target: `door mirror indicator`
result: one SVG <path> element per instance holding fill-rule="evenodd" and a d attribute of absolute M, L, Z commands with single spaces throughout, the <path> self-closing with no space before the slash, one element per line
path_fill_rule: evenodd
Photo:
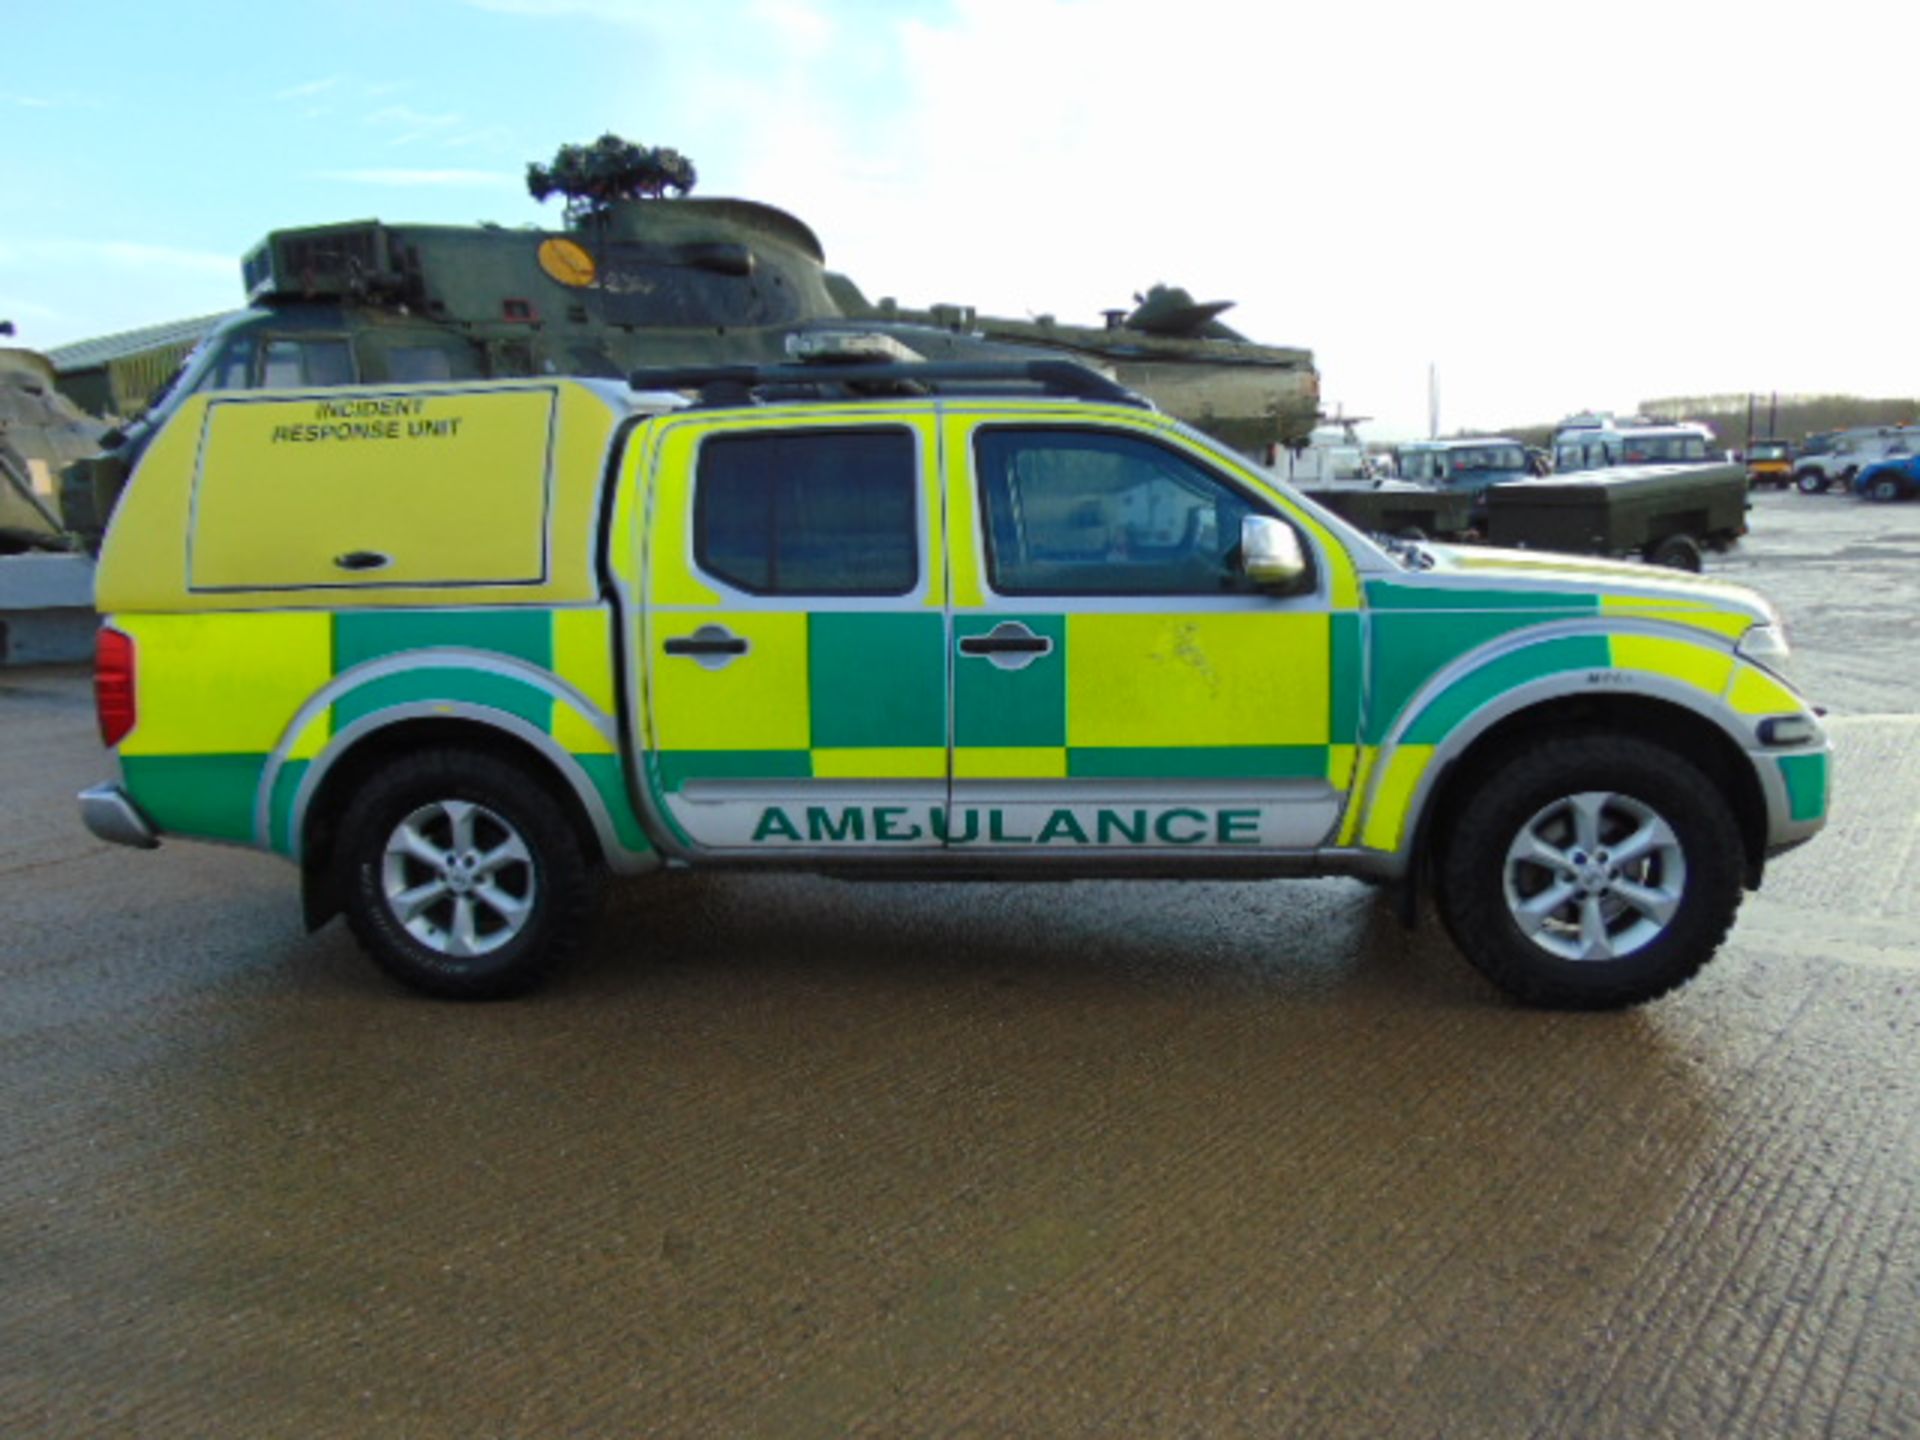
<path fill-rule="evenodd" d="M 1252 515 L 1243 518 L 1241 534 L 1241 570 L 1250 580 L 1263 588 L 1286 589 L 1298 586 L 1307 573 L 1307 563 L 1297 532 L 1283 521 L 1268 516 Z"/>

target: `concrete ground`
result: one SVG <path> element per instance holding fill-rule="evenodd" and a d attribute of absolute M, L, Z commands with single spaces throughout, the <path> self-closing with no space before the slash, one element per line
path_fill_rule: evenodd
<path fill-rule="evenodd" d="M 78 826 L 71 796 L 103 773 L 83 674 L 0 670 L 0 1433 L 9 1436 L 1609 1436 L 1920 1435 L 1920 910 L 1910 878 L 1920 857 L 1920 508 L 1765 494 L 1748 545 L 1710 567 L 1769 590 L 1794 620 L 1809 692 L 1833 707 L 1839 766 L 1834 825 L 1774 869 L 1719 958 L 1683 992 L 1635 1013 L 1581 1017 L 1507 1006 L 1427 926 L 1408 935 L 1372 893 L 1348 883 L 930 887 L 755 876 L 688 877 L 619 892 L 590 965 L 539 998 L 495 1007 L 427 1003 L 383 983 L 338 925 L 303 936 L 291 871 L 266 856 L 175 843 L 148 855 L 99 845 Z"/>

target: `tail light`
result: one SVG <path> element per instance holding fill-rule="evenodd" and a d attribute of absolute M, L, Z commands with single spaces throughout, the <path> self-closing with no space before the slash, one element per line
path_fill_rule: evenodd
<path fill-rule="evenodd" d="M 134 728 L 137 717 L 135 693 L 135 647 L 131 636 L 103 626 L 97 633 L 94 680 L 97 718 L 103 744 L 110 748 L 116 746 Z"/>

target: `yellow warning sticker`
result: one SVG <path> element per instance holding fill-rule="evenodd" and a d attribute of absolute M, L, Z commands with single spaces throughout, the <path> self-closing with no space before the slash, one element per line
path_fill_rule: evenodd
<path fill-rule="evenodd" d="M 592 285 L 596 278 L 596 267 L 591 255 L 578 243 L 562 237 L 551 237 L 542 242 L 537 253 L 538 263 L 547 275 L 561 285 L 578 288 Z"/>

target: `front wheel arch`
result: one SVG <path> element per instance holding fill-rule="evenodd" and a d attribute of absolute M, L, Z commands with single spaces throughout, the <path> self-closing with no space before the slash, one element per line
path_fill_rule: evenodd
<path fill-rule="evenodd" d="M 1683 705 L 1654 697 L 1577 695 L 1544 701 L 1503 717 L 1474 738 L 1436 778 L 1413 832 L 1419 840 L 1447 835 L 1452 820 L 1484 775 L 1513 751 L 1515 746 L 1550 734 L 1594 730 L 1635 736 L 1673 751 L 1705 772 L 1732 801 L 1742 843 L 1746 888 L 1758 889 L 1764 872 L 1769 822 L 1767 800 L 1750 760 L 1719 725 Z M 1421 844 L 1413 853 L 1431 881 L 1431 845 Z"/>

